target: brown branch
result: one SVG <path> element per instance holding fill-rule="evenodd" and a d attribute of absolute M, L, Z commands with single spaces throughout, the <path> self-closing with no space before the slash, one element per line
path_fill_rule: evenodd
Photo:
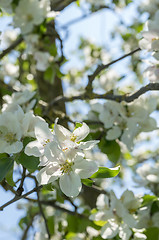
<path fill-rule="evenodd" d="M 46 217 L 45 216 L 41 203 L 40 199 L 39 190 L 37 192 L 37 200 L 40 212 L 40 213 L 44 220 L 46 230 L 48 235 L 48 239 L 50 240 L 51 236 L 48 226 Z M 36 185 L 38 188 L 38 184 L 36 181 Z"/>
<path fill-rule="evenodd" d="M 23 191 L 24 191 L 23 185 L 26 175 L 25 176 L 26 172 L 26 168 L 23 167 L 23 171 L 21 181 L 19 186 L 16 192 L 16 195 L 21 196 Z"/>
<path fill-rule="evenodd" d="M 1 59 L 6 55 L 9 53 L 10 53 L 10 51 L 16 48 L 23 40 L 23 38 L 21 37 L 14 42 L 6 49 L 0 54 L 0 59 Z"/>
<path fill-rule="evenodd" d="M 111 65 L 127 57 L 132 55 L 137 52 L 141 50 L 142 49 L 138 48 L 130 52 L 129 53 L 122 56 L 114 60 L 107 64 L 104 64 L 98 65 L 96 69 L 93 74 L 89 75 L 88 78 L 88 83 L 86 87 L 86 91 L 91 91 L 92 93 L 92 83 L 96 76 L 103 70 L 107 68 Z"/>
<path fill-rule="evenodd" d="M 158 91 L 159 89 L 159 83 L 149 83 L 148 85 L 144 86 L 134 93 L 130 95 L 129 94 L 119 95 L 114 95 L 110 90 L 108 93 L 104 94 L 94 94 L 96 93 L 89 94 L 85 93 L 77 96 L 69 97 L 59 96 L 52 101 L 48 107 L 49 110 L 54 104 L 55 104 L 60 101 L 67 102 L 71 102 L 75 100 L 84 100 L 101 99 L 110 100 L 118 102 L 120 102 L 124 101 L 128 103 L 133 101 L 138 98 L 145 93 L 149 91 Z"/>
<path fill-rule="evenodd" d="M 30 222 L 28 224 L 26 228 L 23 233 L 22 238 L 21 236 L 21 240 L 26 240 L 27 238 L 28 232 L 30 228 L 31 227 L 34 220 L 34 217 L 37 215 L 35 214 L 32 216 L 31 217 Z"/>
<path fill-rule="evenodd" d="M 41 185 L 37 187 L 36 187 L 30 191 L 20 196 L 17 195 L 11 200 L 1 206 L 0 207 L 0 211 L 3 211 L 4 208 L 17 201 L 23 198 L 24 198 L 29 195 L 35 192 L 40 190 L 43 186 Z"/>
<path fill-rule="evenodd" d="M 45 205 L 50 206 L 59 210 L 67 213 L 71 215 L 78 215 L 78 216 L 83 218 L 87 218 L 87 216 L 83 214 L 79 214 L 79 213 L 72 211 L 66 208 L 56 204 L 57 203 L 53 200 L 40 200 L 41 204 Z M 27 197 L 28 198 L 24 198 L 27 200 L 32 202 L 37 203 L 37 200 L 36 199 L 32 199 Z"/>

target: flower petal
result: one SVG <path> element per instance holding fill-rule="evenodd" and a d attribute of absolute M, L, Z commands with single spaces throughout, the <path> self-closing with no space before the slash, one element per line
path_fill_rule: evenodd
<path fill-rule="evenodd" d="M 112 238 L 111 239 L 113 238 L 118 234 L 119 228 L 118 224 L 112 219 L 113 220 L 108 220 L 108 223 L 103 226 L 101 230 L 101 235 L 103 239 L 108 239 Z"/>
<path fill-rule="evenodd" d="M 56 180 L 60 175 L 61 174 L 57 171 L 56 171 L 57 169 L 55 165 L 55 170 L 53 166 L 51 166 L 52 170 L 51 168 L 53 174 L 50 173 L 50 165 L 49 165 L 45 167 L 40 170 L 36 177 L 39 183 L 42 184 L 47 184 Z"/>
<path fill-rule="evenodd" d="M 38 157 L 42 156 L 44 149 L 42 145 L 37 141 L 31 141 L 33 142 L 29 142 L 26 146 L 24 151 L 26 155 L 30 156 L 32 155 Z"/>
<path fill-rule="evenodd" d="M 84 179 L 89 177 L 98 170 L 98 166 L 97 166 L 96 162 L 93 161 L 88 159 L 84 159 L 76 160 L 75 158 L 75 163 L 73 167 L 74 168 L 76 173 L 80 176 L 81 179 Z"/>
<path fill-rule="evenodd" d="M 82 126 L 77 128 L 73 131 L 73 135 L 76 136 L 76 142 L 78 142 L 82 140 L 88 135 L 90 131 L 89 128 L 86 123 L 83 123 Z"/>
<path fill-rule="evenodd" d="M 76 197 L 79 193 L 81 190 L 82 186 L 80 178 L 76 173 L 72 172 L 68 173 L 70 174 L 64 174 L 64 175 L 60 177 L 60 182 L 59 180 L 60 187 L 62 191 L 66 196 L 71 197 Z"/>

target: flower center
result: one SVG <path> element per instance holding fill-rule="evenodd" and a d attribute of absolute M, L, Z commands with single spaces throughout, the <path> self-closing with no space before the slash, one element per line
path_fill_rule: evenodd
<path fill-rule="evenodd" d="M 61 168 L 59 169 L 63 172 L 61 173 L 70 173 L 68 172 L 72 171 L 72 167 L 74 163 L 73 162 L 69 162 L 67 159 L 66 162 L 63 164 L 61 164 Z"/>
<path fill-rule="evenodd" d="M 12 144 L 12 143 L 17 141 L 16 136 L 15 138 L 15 134 L 11 133 L 7 133 L 4 137 L 4 140 L 7 142 Z"/>
<path fill-rule="evenodd" d="M 33 20 L 33 16 L 30 14 L 29 13 L 26 17 L 27 21 L 30 22 Z"/>
<path fill-rule="evenodd" d="M 75 142 L 77 137 L 78 136 L 76 136 L 73 134 L 72 133 L 71 140 L 71 141 Z"/>
<path fill-rule="evenodd" d="M 8 133 L 8 129 L 4 126 L 0 126 L 0 137 L 6 141 L 8 143 L 12 144 L 12 143 L 17 141 L 16 136 L 16 134 L 9 132 Z"/>
<path fill-rule="evenodd" d="M 45 141 L 44 139 L 43 147 L 45 147 L 47 143 L 50 143 L 50 139 L 46 139 Z"/>

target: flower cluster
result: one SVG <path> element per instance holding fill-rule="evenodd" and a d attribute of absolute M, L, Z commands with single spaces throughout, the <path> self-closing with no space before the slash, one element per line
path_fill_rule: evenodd
<path fill-rule="evenodd" d="M 147 99 L 139 98 L 141 99 L 136 100 L 132 103 L 126 105 L 112 101 L 108 101 L 102 105 L 103 104 L 96 103 L 92 104 L 91 109 L 88 115 L 88 119 L 93 119 L 99 121 L 99 120 L 103 123 L 106 130 L 106 140 L 113 140 L 118 138 L 126 145 L 129 150 L 132 150 L 134 138 L 141 132 L 146 132 L 151 131 L 157 128 L 155 119 L 149 116 L 156 108 L 156 100 L 151 98 Z"/>
<path fill-rule="evenodd" d="M 57 179 L 59 179 L 60 188 L 65 195 L 72 197 L 77 196 L 81 190 L 82 186 L 81 180 L 89 177 L 99 169 L 95 161 L 86 158 L 84 152 L 94 147 L 99 141 L 93 141 L 81 142 L 89 134 L 89 127 L 84 123 L 82 124 L 78 123 L 74 131 L 71 132 L 57 123 L 58 119 L 55 121 L 54 130 L 50 129 L 47 123 L 41 117 L 35 116 L 31 110 L 34 107 L 36 99 L 32 99 L 36 93 L 27 91 L 14 93 L 11 96 L 7 95 L 3 98 L 7 103 L 3 105 L 2 112 L 0 116 L 0 153 L 5 153 L 12 154 L 19 153 L 23 148 L 23 139 L 26 137 L 31 137 L 37 139 L 27 144 L 24 151 L 26 155 L 38 157 L 40 158 L 40 162 L 39 166 L 44 166 L 37 175 L 37 178 L 40 184 L 45 184 L 53 182 Z"/>
<path fill-rule="evenodd" d="M 137 173 L 140 177 L 140 179 L 135 179 L 136 182 L 141 186 L 143 186 L 149 188 L 153 193 L 158 194 L 159 192 L 159 186 L 158 188 L 159 180 L 159 164 L 158 162 L 153 165 L 151 164 L 145 163 L 137 169 Z"/>
<path fill-rule="evenodd" d="M 45 184 L 54 182 L 55 180 L 59 179 L 60 188 L 64 194 L 68 196 L 73 197 L 77 196 L 81 190 L 82 187 L 81 180 L 89 177 L 98 170 L 97 164 L 93 161 L 85 158 L 84 150 L 88 150 L 92 148 L 98 141 L 94 141 L 80 142 L 89 134 L 89 128 L 84 122 L 80 127 L 76 128 L 73 132 L 71 132 L 62 126 L 58 124 L 56 119 L 53 132 L 45 125 L 39 125 L 35 126 L 36 141 L 30 142 L 26 147 L 24 152 L 28 155 L 32 155 L 40 157 L 40 166 L 44 166 L 37 175 L 38 182 L 41 184 Z"/>
<path fill-rule="evenodd" d="M 138 239 L 147 239 L 146 235 L 143 233 L 145 227 L 156 227 L 159 222 L 159 213 L 157 212 L 152 215 L 150 209 L 151 211 L 151 206 L 142 206 L 142 199 L 135 197 L 132 191 L 126 190 L 119 199 L 115 195 L 112 190 L 109 197 L 103 194 L 99 195 L 97 199 L 97 209 L 90 215 L 90 219 L 94 221 L 98 226 L 98 222 L 102 227 L 100 233 L 103 239 L 110 239 L 114 238 L 119 233 L 119 238 L 123 240 L 134 239 L 134 240 Z"/>

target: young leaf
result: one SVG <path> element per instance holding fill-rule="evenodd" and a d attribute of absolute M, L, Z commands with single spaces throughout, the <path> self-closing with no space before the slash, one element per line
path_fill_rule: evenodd
<path fill-rule="evenodd" d="M 118 167 L 113 168 L 99 167 L 99 170 L 90 177 L 91 178 L 109 178 L 117 176 L 120 170 L 120 166 L 116 166 Z"/>
<path fill-rule="evenodd" d="M 12 167 L 13 166 L 13 162 L 14 162 L 12 158 L 8 157 L 0 159 L 0 181 L 4 180 L 3 179 Z"/>
<path fill-rule="evenodd" d="M 39 158 L 34 156 L 29 156 L 27 155 L 23 152 L 22 152 L 19 157 L 18 162 L 24 166 L 22 167 L 24 167 L 30 172 L 35 172 L 33 171 L 37 170 L 39 163 Z"/>
<path fill-rule="evenodd" d="M 89 186 L 91 187 L 93 183 L 93 180 L 89 179 L 83 179 L 81 180 L 84 185 Z"/>

